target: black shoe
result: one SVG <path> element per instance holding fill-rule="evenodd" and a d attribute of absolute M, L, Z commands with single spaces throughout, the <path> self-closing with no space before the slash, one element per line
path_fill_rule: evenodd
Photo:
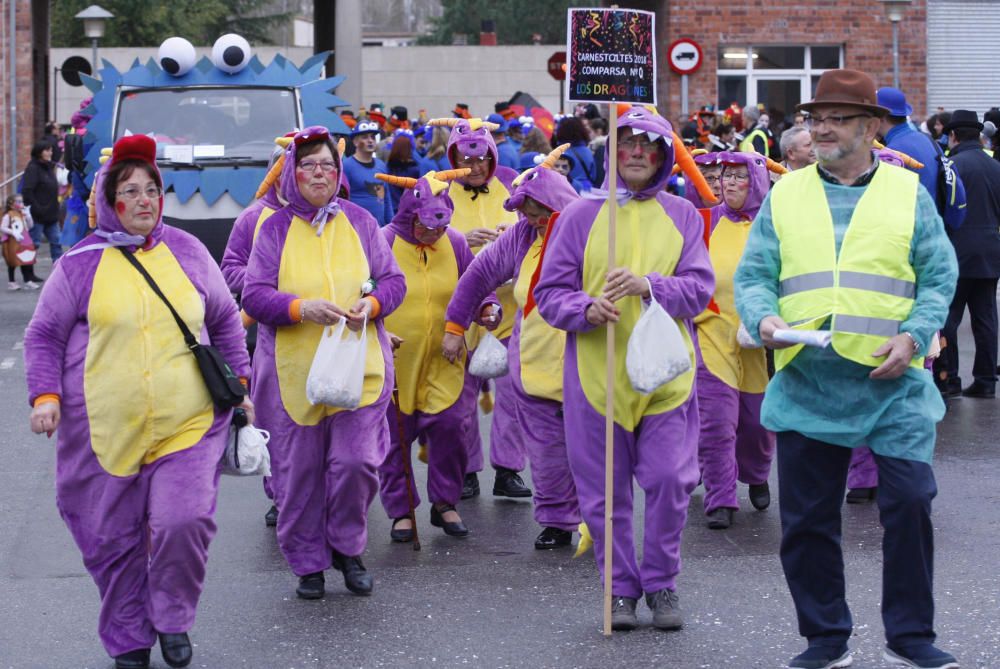
<path fill-rule="evenodd" d="M 116 669 L 148 669 L 150 662 L 150 649 L 137 649 L 114 657 Z"/>
<path fill-rule="evenodd" d="M 995 384 L 987 384 L 977 380 L 961 391 L 961 396 L 966 397 L 991 399 L 995 398 Z"/>
<path fill-rule="evenodd" d="M 961 383 L 961 379 L 956 377 L 942 380 L 937 383 L 939 391 L 944 399 L 951 399 L 961 397 L 962 393 Z"/>
<path fill-rule="evenodd" d="M 787 666 L 791 669 L 841 669 L 851 666 L 853 660 L 847 645 L 836 647 L 832 646 L 814 645 L 810 646 L 802 653 L 791 660 Z"/>
<path fill-rule="evenodd" d="M 633 598 L 617 596 L 613 596 L 612 604 L 611 623 L 612 630 L 626 631 L 635 630 L 638 626 L 638 621 L 636 613 L 637 600 Z"/>
<path fill-rule="evenodd" d="M 480 488 L 477 473 L 473 472 L 465 475 L 461 497 L 462 500 L 468 499 L 480 495 Z"/>
<path fill-rule="evenodd" d="M 734 509 L 726 507 L 720 507 L 707 514 L 708 521 L 707 526 L 711 529 L 728 529 L 733 524 Z"/>
<path fill-rule="evenodd" d="M 187 633 L 158 633 L 162 657 L 169 666 L 177 668 L 188 666 L 192 659 L 192 647 Z"/>
<path fill-rule="evenodd" d="M 959 665 L 954 656 L 937 648 L 931 644 L 926 644 L 917 646 L 902 648 L 887 647 L 882 657 L 893 666 L 921 669 L 959 669 Z"/>
<path fill-rule="evenodd" d="M 445 522 L 442 515 L 446 512 L 456 510 L 453 505 L 444 505 L 439 509 L 437 505 L 432 505 L 430 515 L 430 521 L 433 526 L 442 528 L 447 535 L 455 537 L 464 537 L 468 535 L 469 531 L 462 521 L 454 522 Z"/>
<path fill-rule="evenodd" d="M 323 598 L 325 594 L 325 578 L 323 572 L 317 572 L 300 577 L 299 581 L 299 585 L 296 589 L 296 593 L 299 598 L 310 600 L 319 599 Z"/>
<path fill-rule="evenodd" d="M 401 521 L 406 520 L 411 520 L 409 516 L 406 516 L 394 519 L 393 525 L 390 533 L 390 537 L 393 542 L 406 543 L 413 541 L 414 537 L 414 531 L 412 527 L 409 528 L 397 529 L 396 525 Z"/>
<path fill-rule="evenodd" d="M 363 565 L 360 556 L 354 557 L 345 556 L 333 551 L 333 568 L 343 573 L 345 586 L 349 591 L 356 595 L 365 596 L 371 595 L 373 588 L 373 578 Z"/>
<path fill-rule="evenodd" d="M 863 488 L 855 488 L 851 489 L 847 492 L 845 500 L 847 504 L 864 504 L 875 500 L 877 495 L 877 487 L 867 487 Z"/>
<path fill-rule="evenodd" d="M 768 508 L 771 501 L 769 485 L 766 481 L 761 484 L 753 484 L 749 485 L 749 498 L 753 507 L 758 510 L 764 510 Z"/>
<path fill-rule="evenodd" d="M 679 598 L 675 591 L 668 589 L 664 589 L 655 593 L 646 595 L 647 606 L 653 611 L 653 624 L 655 628 L 666 630 L 680 630 L 683 626 L 683 620 L 679 603 Z"/>
<path fill-rule="evenodd" d="M 546 549 L 554 549 L 571 545 L 572 536 L 572 532 L 550 527 L 545 527 L 535 540 L 534 545 L 535 549 L 543 550 Z"/>
<path fill-rule="evenodd" d="M 516 498 L 526 498 L 532 496 L 532 491 L 524 485 L 523 481 L 517 472 L 513 470 L 501 467 L 497 467 L 495 480 L 493 488 L 493 496 L 498 496 Z"/>
<path fill-rule="evenodd" d="M 276 527 L 278 519 L 278 511 L 275 505 L 272 505 L 269 510 L 265 514 L 264 519 L 266 527 Z"/>

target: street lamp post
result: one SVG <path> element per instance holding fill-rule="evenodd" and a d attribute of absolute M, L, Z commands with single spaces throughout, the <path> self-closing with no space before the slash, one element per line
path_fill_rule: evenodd
<path fill-rule="evenodd" d="M 892 48 L 893 64 L 893 87 L 900 90 L 899 59 L 899 24 L 902 20 L 904 11 L 912 2 L 912 0 L 878 0 L 883 3 L 886 15 L 892 26 L 892 38 L 893 44 Z"/>
<path fill-rule="evenodd" d="M 74 16 L 84 22 L 84 30 L 85 36 L 91 39 L 92 51 L 93 70 L 96 76 L 99 70 L 97 58 L 98 40 L 105 35 L 105 23 L 107 19 L 114 18 L 113 14 L 98 5 L 91 5 Z"/>

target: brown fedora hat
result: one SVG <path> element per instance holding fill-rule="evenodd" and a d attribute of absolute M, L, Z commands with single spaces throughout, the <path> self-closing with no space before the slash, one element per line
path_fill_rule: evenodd
<path fill-rule="evenodd" d="M 827 70 L 822 74 L 817 85 L 815 96 L 813 100 L 796 106 L 796 110 L 810 112 L 815 106 L 826 105 L 833 105 L 859 107 L 867 110 L 879 117 L 889 114 L 889 109 L 877 104 L 877 94 L 874 80 L 868 75 L 860 71 L 845 69 Z"/>

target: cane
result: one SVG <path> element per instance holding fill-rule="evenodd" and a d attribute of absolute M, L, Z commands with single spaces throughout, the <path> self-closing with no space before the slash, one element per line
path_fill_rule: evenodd
<path fill-rule="evenodd" d="M 399 451 L 403 464 L 410 518 L 413 532 L 413 551 L 421 551 L 415 512 L 415 507 L 413 491 L 414 481 L 412 466 L 409 450 L 411 445 L 406 442 L 406 434 L 403 415 L 400 406 L 398 384 L 393 388 L 393 400 L 396 410 L 396 419 L 400 445 Z"/>

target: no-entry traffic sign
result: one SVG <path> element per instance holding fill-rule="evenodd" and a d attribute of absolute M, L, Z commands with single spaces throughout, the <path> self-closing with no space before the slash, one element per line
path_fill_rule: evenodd
<path fill-rule="evenodd" d="M 566 62 L 566 51 L 557 51 L 548 59 L 547 63 L 548 73 L 555 79 L 561 81 L 565 80 L 566 76 L 566 70 L 565 66 Z"/>
<path fill-rule="evenodd" d="M 703 55 L 702 50 L 699 44 L 693 40 L 685 38 L 681 38 L 671 43 L 668 49 L 669 64 L 671 69 L 676 73 L 681 75 L 690 74 L 698 70 L 703 62 Z"/>

